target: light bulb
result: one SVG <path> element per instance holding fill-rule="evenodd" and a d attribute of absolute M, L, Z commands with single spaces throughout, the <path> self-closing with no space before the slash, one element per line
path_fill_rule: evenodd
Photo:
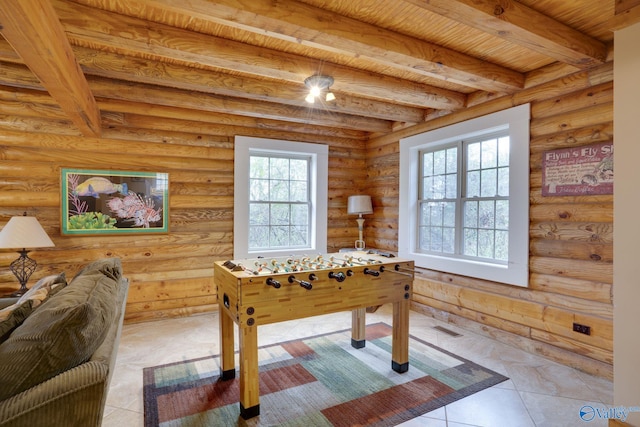
<path fill-rule="evenodd" d="M 309 103 L 314 103 L 315 99 L 315 97 L 310 93 L 305 97 L 305 101 Z"/>
<path fill-rule="evenodd" d="M 335 95 L 331 92 L 328 92 L 326 95 L 326 101 L 332 101 L 336 99 Z"/>
<path fill-rule="evenodd" d="M 311 95 L 315 97 L 319 96 L 321 92 L 321 89 L 317 86 L 312 86 L 310 89 L 310 95 Z"/>

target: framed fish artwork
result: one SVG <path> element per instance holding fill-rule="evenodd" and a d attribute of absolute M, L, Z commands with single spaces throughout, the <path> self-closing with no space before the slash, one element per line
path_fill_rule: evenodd
<path fill-rule="evenodd" d="M 154 233 L 167 233 L 169 220 L 168 209 L 169 180 L 168 173 L 148 172 L 130 172 L 126 171 L 70 169 L 62 168 L 61 173 L 61 234 L 67 235 L 127 234 Z"/>

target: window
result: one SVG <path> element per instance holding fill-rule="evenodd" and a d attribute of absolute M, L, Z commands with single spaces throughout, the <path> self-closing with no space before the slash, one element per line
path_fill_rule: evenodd
<path fill-rule="evenodd" d="M 497 262 L 508 262 L 509 162 L 509 136 L 506 130 L 496 135 L 484 136 L 476 141 L 461 141 L 443 148 L 420 150 L 420 192 L 418 206 L 419 235 L 418 248 L 420 252 L 447 254 L 454 256 L 488 259 Z"/>
<path fill-rule="evenodd" d="M 416 265 L 437 270 L 527 287 L 528 277 L 529 106 L 525 105 L 401 140 L 400 150 L 400 224 L 408 225 L 399 230 L 399 255 L 416 260 Z"/>
<path fill-rule="evenodd" d="M 249 181 L 249 250 L 254 251 L 289 248 L 305 248 L 309 246 L 310 238 L 310 226 L 311 208 L 309 188 L 309 171 L 310 157 L 297 157 L 280 154 L 262 153 L 250 154 Z"/>
<path fill-rule="evenodd" d="M 326 252 L 326 233 L 327 167 L 328 147 L 323 145 L 245 137 L 235 137 L 234 258 L 299 254 L 314 252 Z"/>

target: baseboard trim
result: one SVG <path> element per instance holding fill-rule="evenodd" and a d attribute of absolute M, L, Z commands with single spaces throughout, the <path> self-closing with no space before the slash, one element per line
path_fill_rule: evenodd
<path fill-rule="evenodd" d="M 500 342 L 522 350 L 529 353 L 538 355 L 578 370 L 613 381 L 613 366 L 608 364 L 535 339 L 488 325 L 469 318 L 435 308 L 415 301 L 411 301 L 411 309 L 417 312 L 447 323 L 454 325 L 474 333 L 494 339 Z"/>

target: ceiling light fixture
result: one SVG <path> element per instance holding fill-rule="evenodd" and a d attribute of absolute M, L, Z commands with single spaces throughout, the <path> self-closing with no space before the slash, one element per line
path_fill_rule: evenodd
<path fill-rule="evenodd" d="M 332 101 L 336 99 L 335 95 L 329 90 L 334 81 L 332 77 L 323 75 L 319 75 L 315 74 L 305 79 L 304 83 L 307 88 L 309 88 L 309 94 L 305 97 L 305 101 L 309 103 L 314 103 L 316 98 L 320 97 L 320 95 L 326 90 L 325 101 Z"/>

